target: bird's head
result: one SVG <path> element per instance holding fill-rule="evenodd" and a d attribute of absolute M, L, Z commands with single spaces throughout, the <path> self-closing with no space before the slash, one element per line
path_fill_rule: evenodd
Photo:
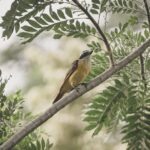
<path fill-rule="evenodd" d="M 81 54 L 79 58 L 80 59 L 82 59 L 88 57 L 92 54 L 93 50 L 84 50 Z"/>

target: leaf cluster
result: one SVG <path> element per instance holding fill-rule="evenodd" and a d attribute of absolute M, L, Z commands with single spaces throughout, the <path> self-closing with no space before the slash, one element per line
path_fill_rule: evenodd
<path fill-rule="evenodd" d="M 105 90 L 95 96 L 90 104 L 87 105 L 85 114 L 84 121 L 88 123 L 87 127 L 85 129 L 89 131 L 90 130 L 94 130 L 93 135 L 93 136 L 98 134 L 101 131 L 102 127 L 106 127 L 110 133 L 112 131 L 119 125 L 119 122 L 125 122 L 125 125 L 122 126 L 122 132 L 124 136 L 122 140 L 122 142 L 128 143 L 128 150 L 133 149 L 135 150 L 140 149 L 138 150 L 143 149 L 148 150 L 150 138 L 149 130 L 150 130 L 149 126 L 150 104 L 150 99 L 149 101 L 150 94 L 149 90 L 150 85 L 146 85 L 149 87 L 145 90 L 144 84 L 139 80 L 132 79 L 132 77 L 130 77 L 123 73 L 122 77 L 122 81 L 115 78 L 113 82 L 114 82 L 113 85 L 108 86 Z"/>
<path fill-rule="evenodd" d="M 32 133 L 23 139 L 23 141 L 18 145 L 14 148 L 14 150 L 18 150 L 22 149 L 27 150 L 25 149 L 30 150 L 50 150 L 52 148 L 53 144 L 50 143 L 49 139 L 44 139 L 40 137 L 40 134 L 42 133 L 34 132 Z"/>
<path fill-rule="evenodd" d="M 42 10 L 48 5 L 47 3 L 43 3 L 43 1 L 41 0 L 35 1 L 37 0 L 15 0 L 12 4 L 10 9 L 2 18 L 3 21 L 0 26 L 4 29 L 3 36 L 9 38 L 12 34 L 14 30 L 15 30 L 17 33 L 20 28 L 20 24 L 25 21 L 34 16 Z"/>
<path fill-rule="evenodd" d="M 149 127 L 150 103 L 149 99 L 150 95 L 150 84 L 149 75 L 150 73 L 147 64 L 149 64 L 149 51 L 142 55 L 144 59 L 144 67 L 145 71 L 144 75 L 147 81 L 143 81 L 141 73 L 141 65 L 139 60 L 135 60 L 129 65 L 123 69 L 114 76 L 109 81 L 111 84 L 102 91 L 92 98 L 91 104 L 90 102 L 85 109 L 85 114 L 84 120 L 87 124 L 85 129 L 88 131 L 93 130 L 93 136 L 97 135 L 101 130 L 105 128 L 108 132 L 112 132 L 119 126 L 121 126 L 121 130 L 123 135 L 122 142 L 128 144 L 127 147 L 128 150 L 133 150 L 142 149 L 147 150 L 149 149 L 150 141 Z M 115 0 L 108 6 L 112 9 L 112 13 L 116 13 L 131 14 L 128 20 L 124 23 L 119 23 L 117 27 L 112 28 L 106 35 L 110 42 L 110 44 L 113 50 L 113 55 L 116 61 L 119 61 L 123 59 L 130 53 L 133 48 L 137 47 L 146 40 L 149 36 L 148 24 L 145 21 L 140 23 L 138 18 L 135 14 L 140 10 L 135 2 L 131 1 Z M 95 76 L 99 74 L 101 69 L 98 69 L 98 67 L 101 63 L 101 58 L 99 58 L 99 61 L 95 60 L 95 55 L 93 59 L 95 63 L 94 68 L 99 70 L 99 72 L 92 71 L 95 72 Z M 98 50 L 98 44 L 94 43 L 88 44 L 90 48 Z M 135 31 L 134 28 L 135 25 L 141 25 L 142 29 L 141 31 Z M 108 66 L 103 64 L 102 64 L 104 68 Z M 97 55 L 101 55 L 100 51 Z M 106 54 L 104 58 L 106 62 Z M 95 65 L 98 63 L 99 65 Z"/>
<path fill-rule="evenodd" d="M 23 98 L 21 94 L 21 91 L 17 91 L 16 93 L 9 95 L 10 96 L 5 95 L 5 89 L 7 85 L 8 80 L 3 80 L 1 76 L 1 71 L 0 74 L 0 145 L 4 143 L 11 135 L 15 133 L 17 129 L 21 127 L 27 120 L 29 120 L 33 119 L 33 115 L 32 117 L 31 113 L 25 113 L 23 110 Z M 49 149 L 53 146 L 52 145 L 49 140 L 49 139 L 46 140 L 42 138 L 41 133 L 42 133 L 41 131 L 39 132 L 35 131 L 28 136 L 13 149 L 16 150 L 24 149 L 33 150 L 51 150 Z"/>
<path fill-rule="evenodd" d="M 137 1 L 128 0 L 124 1 L 126 0 L 113 0 L 111 1 L 110 2 L 110 7 L 113 13 L 127 13 L 125 14 L 130 13 L 134 13 L 132 14 L 136 13 L 138 13 L 136 12 L 140 9 L 139 8 L 136 2 Z"/>
<path fill-rule="evenodd" d="M 5 87 L 7 83 L 8 80 L 4 80 L 4 82 L 0 76 L 0 126 L 1 124 L 0 129 L 0 144 L 2 144 L 5 139 L 9 137 L 12 133 L 14 127 L 12 126 L 16 126 L 12 123 L 15 123 L 17 117 L 17 113 L 22 109 L 22 97 L 19 90 L 18 92 L 17 92 L 10 96 L 6 96 L 4 93 Z"/>

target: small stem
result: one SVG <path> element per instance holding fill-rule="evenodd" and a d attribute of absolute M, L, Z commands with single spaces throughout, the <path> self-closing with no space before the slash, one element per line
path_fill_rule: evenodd
<path fill-rule="evenodd" d="M 147 2 L 147 0 L 143 0 L 144 2 L 145 7 L 147 15 L 147 17 L 149 25 L 149 33 L 150 31 L 150 13 L 149 8 Z"/>
<path fill-rule="evenodd" d="M 111 48 L 107 39 L 100 27 L 99 25 L 95 20 L 85 8 L 80 4 L 78 0 L 72 0 L 78 7 L 78 8 L 82 10 L 91 21 L 95 27 L 102 38 L 104 42 L 107 49 L 110 60 L 111 65 L 114 66 L 115 64 L 114 65 L 114 60 Z"/>

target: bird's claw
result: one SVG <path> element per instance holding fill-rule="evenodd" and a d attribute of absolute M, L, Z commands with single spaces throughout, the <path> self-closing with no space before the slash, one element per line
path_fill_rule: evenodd
<path fill-rule="evenodd" d="M 77 87 L 75 88 L 78 93 L 79 93 L 80 89 L 81 88 Z"/>
<path fill-rule="evenodd" d="M 84 82 L 79 85 L 83 85 L 86 89 L 87 86 L 87 83 Z"/>
<path fill-rule="evenodd" d="M 80 86 L 80 85 L 85 87 L 86 88 L 87 87 L 87 83 L 80 83 L 79 85 L 75 87 L 76 91 L 79 92 L 81 87 Z"/>

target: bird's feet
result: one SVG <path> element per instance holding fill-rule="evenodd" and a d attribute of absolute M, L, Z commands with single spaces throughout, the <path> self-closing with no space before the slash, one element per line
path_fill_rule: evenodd
<path fill-rule="evenodd" d="M 83 87 L 87 88 L 87 84 L 88 83 L 84 82 L 80 84 L 79 85 L 85 86 Z"/>
<path fill-rule="evenodd" d="M 79 84 L 75 87 L 75 88 L 78 93 L 79 93 L 81 87 L 82 86 L 84 86 L 86 88 L 87 87 L 87 83 L 81 83 Z M 80 85 L 81 85 L 81 86 L 80 86 Z"/>

